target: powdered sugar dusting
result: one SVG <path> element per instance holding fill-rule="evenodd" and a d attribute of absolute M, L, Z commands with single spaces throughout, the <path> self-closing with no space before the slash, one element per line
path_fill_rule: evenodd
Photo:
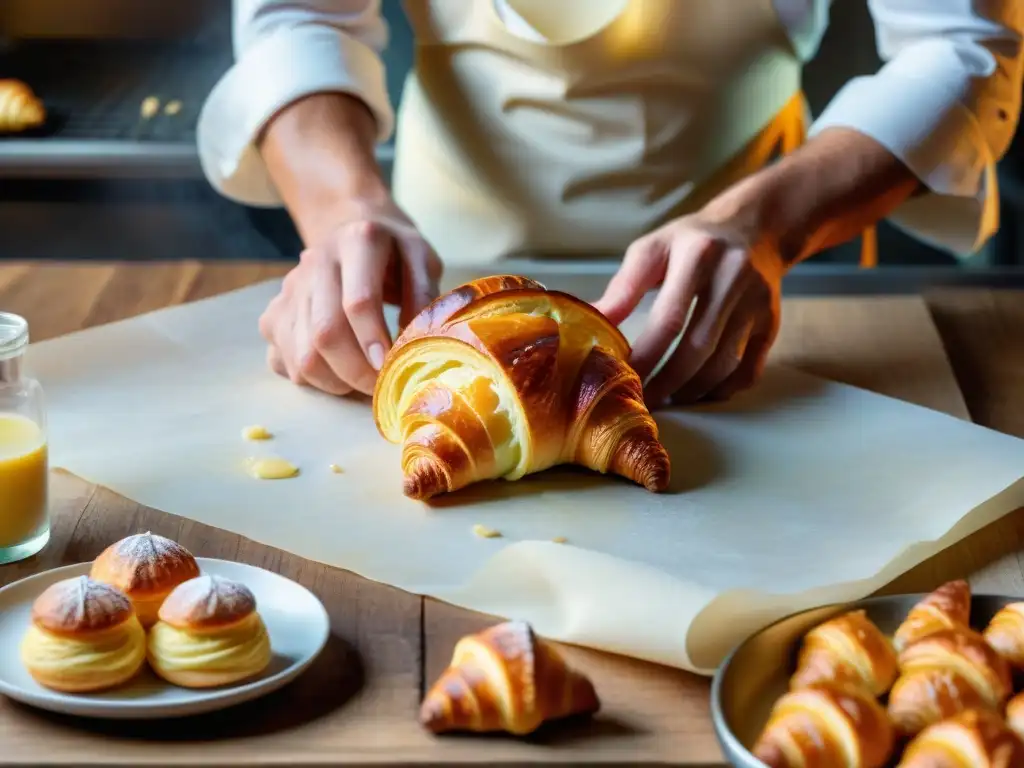
<path fill-rule="evenodd" d="M 199 570 L 191 553 L 177 542 L 162 536 L 146 532 L 129 536 L 112 545 L 111 557 L 119 566 L 123 578 L 118 580 L 123 588 L 130 592 L 156 584 L 162 584 L 175 577 L 179 580 L 199 574 Z"/>
<path fill-rule="evenodd" d="M 160 610 L 160 618 L 175 626 L 182 625 L 198 626 L 227 623 L 244 618 L 256 610 L 256 598 L 244 584 L 212 574 L 205 574 L 182 583 L 168 596 Z"/>
<path fill-rule="evenodd" d="M 84 576 L 58 581 L 46 589 L 36 600 L 33 606 L 33 619 L 39 626 L 56 631 L 91 630 L 101 629 L 121 623 L 132 614 L 133 608 L 129 599 L 118 589 Z"/>

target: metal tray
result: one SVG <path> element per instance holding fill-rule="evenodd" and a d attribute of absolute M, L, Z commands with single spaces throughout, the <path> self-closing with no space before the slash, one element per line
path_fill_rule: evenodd
<path fill-rule="evenodd" d="M 713 679 L 711 698 L 712 720 L 719 742 L 727 759 L 737 768 L 764 768 L 764 764 L 749 752 L 767 721 L 772 705 L 786 690 L 789 678 L 794 670 L 800 643 L 805 634 L 817 625 L 840 613 L 860 609 L 886 634 L 891 636 L 910 610 L 925 594 L 876 597 L 850 603 L 831 605 L 791 615 L 767 627 L 744 641 L 724 660 Z M 974 595 L 972 599 L 971 626 L 977 629 L 985 627 L 996 612 L 1008 603 L 1022 601 L 1021 597 Z"/>

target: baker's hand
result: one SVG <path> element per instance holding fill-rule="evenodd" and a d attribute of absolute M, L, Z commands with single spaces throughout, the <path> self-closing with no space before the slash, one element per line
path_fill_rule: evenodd
<path fill-rule="evenodd" d="M 280 292 L 270 303 L 259 322 L 260 331 L 269 344 L 268 363 L 274 371 L 298 384 L 307 385 L 335 395 L 346 395 L 353 390 L 372 395 L 377 373 L 392 342 L 383 313 L 384 303 L 400 305 L 399 326 L 403 327 L 437 295 L 442 268 L 440 260 L 404 214 L 392 202 L 345 216 L 335 229 L 316 246 L 303 251 L 298 264 L 285 278 Z"/>
<path fill-rule="evenodd" d="M 746 235 L 741 227 L 692 215 L 675 220 L 636 241 L 627 251 L 622 265 L 595 306 L 617 325 L 629 316 L 647 292 L 660 286 L 645 327 L 634 345 L 632 364 L 645 382 L 676 339 L 682 336 L 675 351 L 645 388 L 645 398 L 650 408 L 670 403 L 690 403 L 703 399 L 724 399 L 753 384 L 760 375 L 779 326 L 781 282 L 786 267 L 776 248 Z M 686 321 L 693 305 L 693 316 Z"/>

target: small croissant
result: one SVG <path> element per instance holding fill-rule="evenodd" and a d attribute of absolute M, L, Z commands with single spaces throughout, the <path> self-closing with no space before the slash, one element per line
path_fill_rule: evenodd
<path fill-rule="evenodd" d="M 823 682 L 863 685 L 875 696 L 883 696 L 898 676 L 898 663 L 897 656 L 890 642 L 861 609 L 843 614 L 827 621 L 808 632 L 803 641 L 798 658 L 797 669 L 790 682 L 792 690 Z"/>
<path fill-rule="evenodd" d="M 999 712 L 1011 692 L 1012 681 L 1009 666 L 985 641 L 981 635 L 969 629 L 938 631 L 906 647 L 900 655 L 901 674 L 889 694 L 888 709 L 892 722 L 903 735 L 912 736 L 930 725 L 968 710 L 978 709 Z"/>
<path fill-rule="evenodd" d="M 46 116 L 45 107 L 28 85 L 21 81 L 12 79 L 0 79 L 0 133 L 16 133 L 41 126 L 45 122 Z"/>
<path fill-rule="evenodd" d="M 897 629 L 894 636 L 894 644 L 898 653 L 912 643 L 934 632 L 968 626 L 970 618 L 971 594 L 969 584 L 963 580 L 956 580 L 944 584 L 923 599 L 911 609 L 906 618 Z"/>
<path fill-rule="evenodd" d="M 517 736 L 534 732 L 542 723 L 575 715 L 592 714 L 599 710 L 600 704 L 592 683 L 582 674 L 570 668 L 554 646 L 538 638 L 528 624 L 517 620 L 494 626 L 476 634 L 464 637 L 456 645 L 451 663 L 427 694 L 420 709 L 420 723 L 434 733 L 453 731 L 491 732 L 504 731 Z"/>
<path fill-rule="evenodd" d="M 922 732 L 908 745 L 897 768 L 1019 768 L 1024 765 L 1024 744 L 997 713 L 984 710 L 970 710 L 933 725 Z"/>
<path fill-rule="evenodd" d="M 986 640 L 992 647 L 1016 669 L 1024 669 L 1024 603 L 1019 602 L 1006 605 L 995 614 L 983 633 Z"/>
<path fill-rule="evenodd" d="M 574 464 L 629 479 L 654 493 L 668 489 L 671 461 L 658 436 L 658 427 L 644 403 L 641 379 L 629 364 L 630 346 L 619 330 L 592 306 L 563 292 L 551 291 L 526 277 L 494 276 L 462 285 L 431 303 L 405 328 L 386 356 L 373 395 L 374 419 L 383 438 L 402 447 L 403 493 L 420 501 L 485 480 L 514 480 L 562 464 Z"/>
<path fill-rule="evenodd" d="M 785 693 L 774 705 L 768 720 L 753 749 L 754 755 L 769 768 L 881 768 L 888 763 L 895 746 L 895 736 L 884 709 L 870 692 L 858 685 L 820 684 Z"/>
<path fill-rule="evenodd" d="M 1006 707 L 1005 716 L 1009 726 L 1020 738 L 1024 739 L 1024 691 L 1011 698 Z"/>

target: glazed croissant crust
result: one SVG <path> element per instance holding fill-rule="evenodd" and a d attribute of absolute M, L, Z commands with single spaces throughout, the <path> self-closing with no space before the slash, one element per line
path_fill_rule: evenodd
<path fill-rule="evenodd" d="M 901 674 L 890 692 L 888 706 L 890 718 L 899 731 L 907 735 L 914 735 L 929 725 L 971 709 L 999 711 L 1011 691 L 1012 681 L 1008 665 L 985 641 L 982 636 L 969 629 L 955 629 L 934 633 L 906 647 L 899 657 Z"/>
<path fill-rule="evenodd" d="M 1024 670 L 1024 603 L 1019 602 L 1006 605 L 996 613 L 984 631 L 984 636 L 987 642 L 1013 667 Z"/>
<path fill-rule="evenodd" d="M 888 691 L 898 674 L 897 656 L 889 641 L 861 609 L 843 614 L 815 627 L 804 638 L 798 658 L 797 669 L 790 682 L 790 687 L 794 690 L 818 683 L 837 683 L 863 686 L 876 696 L 882 696 Z"/>
<path fill-rule="evenodd" d="M 0 79 L 0 133 L 15 133 L 37 127 L 44 123 L 46 116 L 45 108 L 28 85 L 21 81 L 12 79 Z"/>
<path fill-rule="evenodd" d="M 456 645 L 451 663 L 424 698 L 420 714 L 420 722 L 432 732 L 461 731 L 485 732 L 502 731 L 517 735 L 530 734 L 544 722 L 598 711 L 600 704 L 592 683 L 580 673 L 568 667 L 563 657 L 552 645 L 536 637 L 531 627 L 524 622 L 514 621 L 500 624 L 461 639 Z"/>
<path fill-rule="evenodd" d="M 897 629 L 893 639 L 897 651 L 902 651 L 906 646 L 935 632 L 969 626 L 971 601 L 970 585 L 962 579 L 946 583 L 927 596 L 911 609 L 906 618 Z"/>
<path fill-rule="evenodd" d="M 1024 765 L 1024 745 L 998 714 L 988 711 L 971 710 L 960 714 L 929 727 L 917 736 L 906 749 L 897 768 L 1017 768 Z"/>
<path fill-rule="evenodd" d="M 627 362 L 631 351 L 625 338 L 602 314 L 584 302 L 519 276 L 496 276 L 468 283 L 435 300 L 410 323 L 389 351 L 379 375 L 373 399 L 375 421 L 381 434 L 392 443 L 401 444 L 405 495 L 422 500 L 487 479 L 515 479 L 561 464 L 574 463 L 600 472 L 618 474 L 655 492 L 666 490 L 670 471 L 669 457 L 658 438 L 658 429 L 643 401 L 641 380 Z"/>
<path fill-rule="evenodd" d="M 773 708 L 768 721 L 753 750 L 755 756 L 770 768 L 823 768 L 837 766 L 848 768 L 880 768 L 886 764 L 894 750 L 895 740 L 893 731 L 883 708 L 871 693 L 862 687 L 833 684 L 821 684 L 789 692 L 781 697 Z"/>

